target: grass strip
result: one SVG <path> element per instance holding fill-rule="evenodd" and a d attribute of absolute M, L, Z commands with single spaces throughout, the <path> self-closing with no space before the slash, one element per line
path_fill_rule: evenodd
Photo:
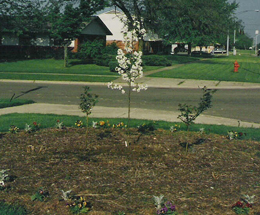
<path fill-rule="evenodd" d="M 54 128 L 58 120 L 63 123 L 66 127 L 76 127 L 75 124 L 77 120 L 81 120 L 85 125 L 86 121 L 85 117 L 73 116 L 64 115 L 46 114 L 29 114 L 27 113 L 23 114 L 13 113 L 13 114 L 0 115 L 0 132 L 8 132 L 11 125 L 17 126 L 20 130 L 24 130 L 25 124 L 29 124 L 32 125 L 34 121 L 40 124 L 40 128 Z M 259 129 L 255 128 L 233 127 L 231 126 L 217 125 L 195 124 L 190 127 L 190 131 L 199 132 L 203 129 L 206 134 L 212 133 L 226 136 L 229 131 L 231 131 L 243 134 L 241 138 L 253 140 L 260 141 L 260 134 Z M 152 124 L 157 129 L 162 129 L 169 130 L 172 125 L 178 131 L 186 131 L 186 126 L 182 123 L 178 123 L 162 121 L 154 121 L 146 120 L 132 119 L 130 126 L 135 128 L 141 125 L 147 125 Z M 111 125 L 121 123 L 119 122 L 127 123 L 127 119 L 123 118 L 90 118 L 89 122 L 89 126 L 92 126 L 93 121 L 98 122 L 102 121 L 107 122 Z"/>
<path fill-rule="evenodd" d="M 113 76 L 109 77 L 110 76 L 84 76 L 76 75 L 76 74 L 72 76 L 73 75 L 62 75 L 42 74 L 18 74 L 4 73 L 0 73 L 0 79 L 22 80 L 34 80 L 53 81 L 73 81 L 78 82 L 76 81 L 83 82 L 109 82 L 114 80 L 118 77 Z"/>
<path fill-rule="evenodd" d="M 18 106 L 26 104 L 31 104 L 35 102 L 33 100 L 19 99 L 13 99 L 15 100 L 7 99 L 0 99 L 0 109 L 3 108 L 9 107 Z"/>
<path fill-rule="evenodd" d="M 0 203 L 0 214 L 3 215 L 24 215 L 28 214 L 25 208 L 21 206 L 18 205 L 8 204 L 2 201 Z"/>

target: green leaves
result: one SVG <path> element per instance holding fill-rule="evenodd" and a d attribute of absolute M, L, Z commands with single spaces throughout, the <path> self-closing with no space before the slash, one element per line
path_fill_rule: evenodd
<path fill-rule="evenodd" d="M 178 119 L 179 119 L 186 124 L 187 128 L 188 131 L 191 124 L 194 124 L 195 119 L 203 112 L 212 106 L 211 104 L 212 100 L 212 94 L 216 92 L 216 90 L 207 89 L 206 86 L 203 89 L 202 87 L 203 95 L 201 99 L 200 98 L 200 103 L 196 106 L 184 104 L 179 104 L 179 109 L 177 109 L 181 111 L 181 113 L 178 117 Z"/>
<path fill-rule="evenodd" d="M 88 115 L 90 115 L 93 107 L 94 107 L 97 102 L 98 95 L 94 94 L 91 94 L 89 93 L 90 89 L 88 86 L 85 86 L 84 88 L 84 92 L 85 93 L 81 94 L 80 99 L 81 100 L 80 107 L 82 111 Z"/>

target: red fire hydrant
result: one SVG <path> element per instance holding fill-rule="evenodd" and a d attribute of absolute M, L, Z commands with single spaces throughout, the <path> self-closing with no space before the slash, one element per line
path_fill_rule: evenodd
<path fill-rule="evenodd" d="M 240 66 L 237 61 L 237 59 L 234 63 L 234 72 L 238 72 L 238 69 Z"/>

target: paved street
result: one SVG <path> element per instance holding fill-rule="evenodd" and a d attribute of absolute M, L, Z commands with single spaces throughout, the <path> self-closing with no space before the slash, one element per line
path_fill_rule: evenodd
<path fill-rule="evenodd" d="M 11 98 L 12 96 L 27 99 L 31 99 L 39 103 L 76 105 L 79 103 L 79 97 L 83 90 L 83 84 L 66 84 L 40 83 L 27 83 L 5 82 L 0 82 L 0 98 Z M 238 89 L 234 89 L 220 89 L 213 95 L 213 107 L 203 114 L 207 115 L 223 117 L 250 122 L 260 123 L 260 116 L 259 112 L 260 108 L 260 88 Z M 147 91 L 143 91 L 140 93 L 132 93 L 132 108 L 148 109 L 154 111 L 158 110 L 163 111 L 178 111 L 178 103 L 196 104 L 198 103 L 201 95 L 201 90 L 195 87 L 191 89 L 179 88 L 172 88 L 150 87 Z M 127 107 L 127 99 L 126 95 L 122 95 L 119 91 L 108 89 L 106 85 L 99 85 L 89 84 L 90 88 L 92 89 L 92 93 L 99 95 L 99 101 L 97 106 L 102 107 Z"/>

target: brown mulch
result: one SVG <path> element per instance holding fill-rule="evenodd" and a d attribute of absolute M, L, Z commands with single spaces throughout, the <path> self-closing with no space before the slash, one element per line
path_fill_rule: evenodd
<path fill-rule="evenodd" d="M 260 160 L 259 156 L 260 142 L 245 140 L 228 140 L 225 136 L 200 134 L 193 132 L 178 132 L 172 133 L 168 131 L 160 130 L 146 134 L 141 134 L 131 129 L 129 137 L 125 130 L 114 129 L 90 129 L 86 143 L 85 129 L 67 128 L 62 130 L 54 129 L 45 129 L 29 134 L 23 132 L 1 135 L 0 144 L 1 148 L 0 155 L 0 169 L 10 169 L 9 174 L 16 179 L 11 182 L 6 182 L 9 188 L 0 192 L 0 199 L 10 203 L 18 203 L 25 206 L 31 214 L 40 215 L 50 214 L 64 215 L 71 214 L 66 206 L 66 202 L 61 201 L 61 190 L 72 190 L 77 195 L 86 197 L 93 205 L 92 211 L 88 214 L 115 214 L 122 211 L 128 214 L 155 214 L 153 195 L 158 196 L 162 194 L 176 205 L 177 210 L 181 214 L 185 211 L 193 215 L 235 214 L 230 207 L 238 201 L 243 194 L 256 195 L 256 201 L 250 214 L 260 212 L 259 198 L 260 194 Z M 50 193 L 44 202 L 36 201 L 31 201 L 31 197 L 41 186 Z M 186 144 L 190 146 L 186 152 Z M 128 147 L 124 144 L 128 140 Z"/>

